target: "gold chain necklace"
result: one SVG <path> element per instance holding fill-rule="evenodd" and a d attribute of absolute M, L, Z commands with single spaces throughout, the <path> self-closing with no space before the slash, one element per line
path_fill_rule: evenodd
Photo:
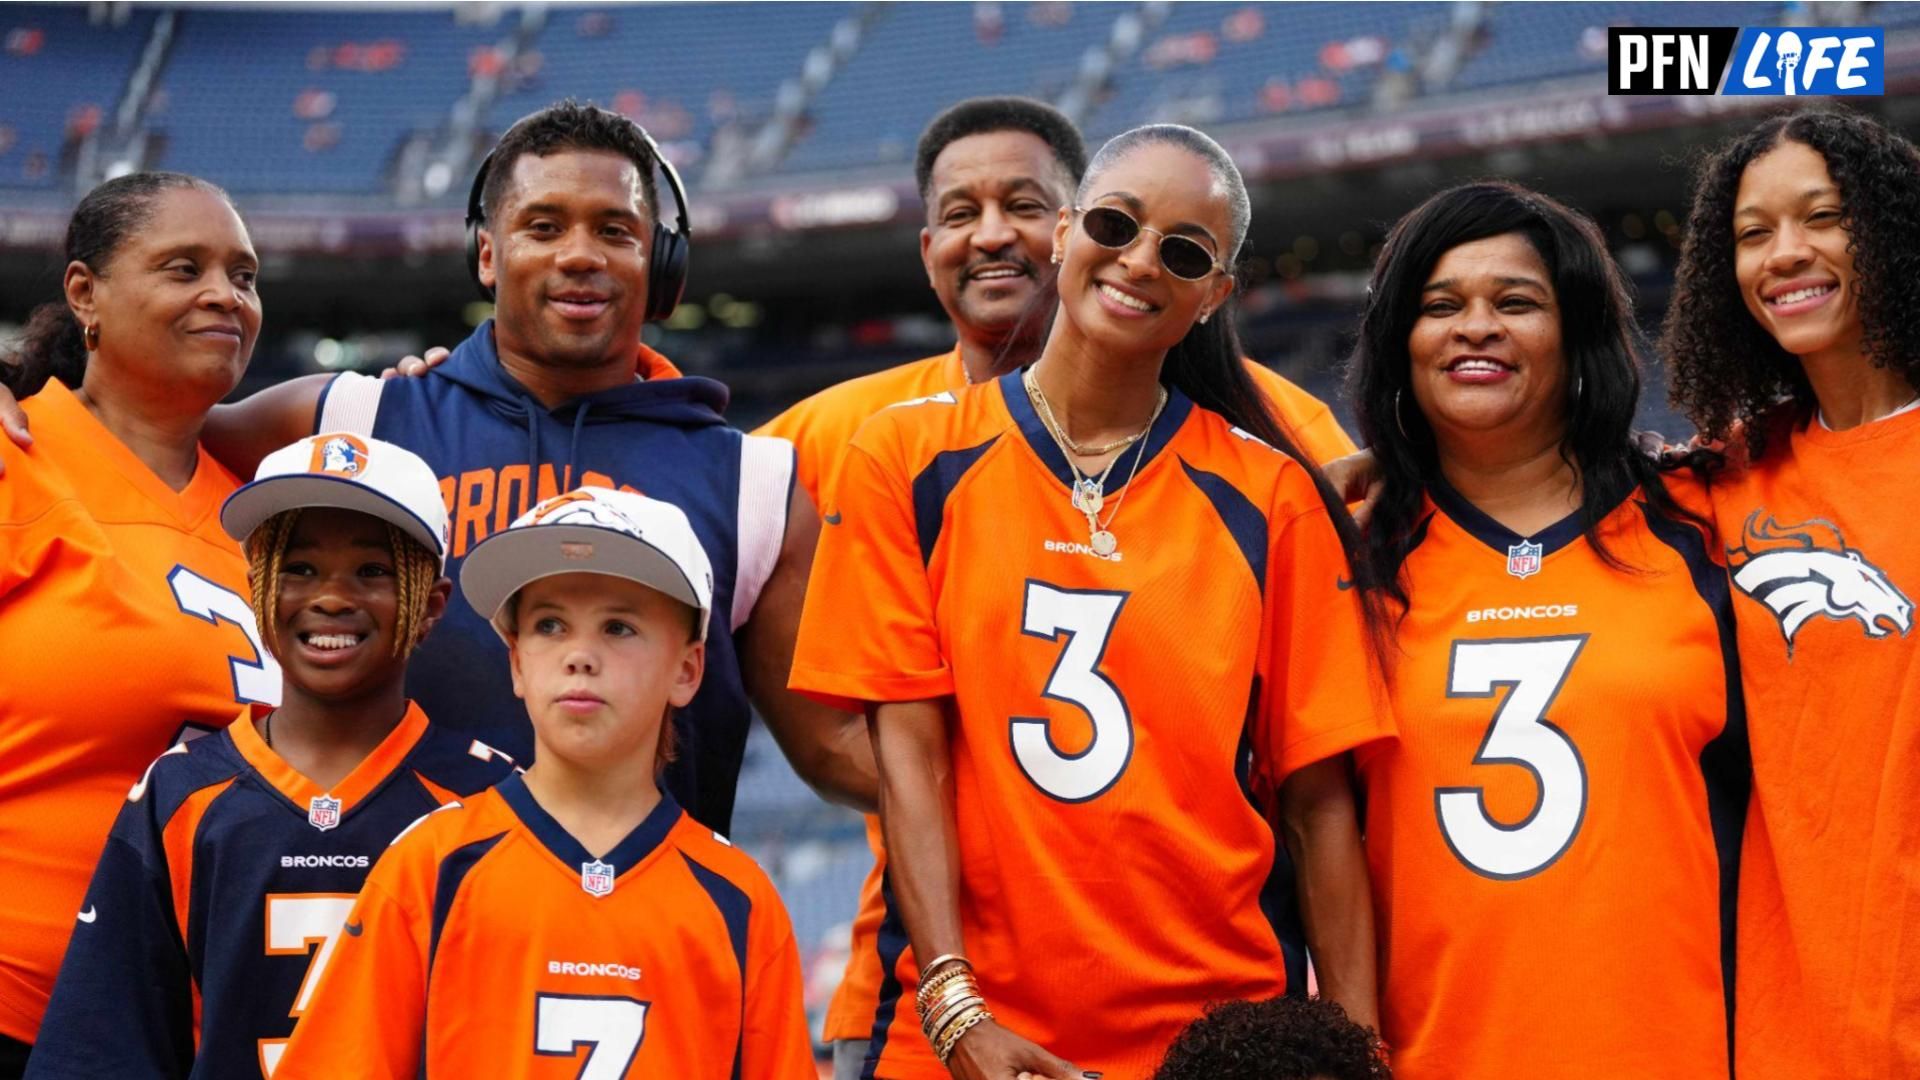
<path fill-rule="evenodd" d="M 1046 425 L 1063 447 L 1072 454 L 1083 457 L 1099 457 L 1128 447 L 1145 435 L 1153 420 L 1139 432 L 1114 441 L 1100 447 L 1084 448 L 1074 441 L 1054 416 L 1046 396 L 1032 377 L 1029 369 L 1023 379 Z M 1166 390 L 1160 386 L 1158 400 L 1153 414 L 1157 417 L 1166 400 Z"/>
<path fill-rule="evenodd" d="M 1029 368 L 1022 376 L 1023 384 L 1037 407 L 1047 431 L 1061 449 L 1074 478 L 1069 499 L 1075 509 L 1085 515 L 1089 531 L 1089 548 L 1102 558 L 1113 556 L 1119 547 L 1111 526 L 1123 506 L 1145 451 L 1135 453 L 1126 484 L 1115 506 L 1103 524 L 1097 517 L 1105 498 L 1105 483 L 1120 458 L 1116 455 L 1097 478 L 1082 473 L 1073 457 L 1099 455 L 1078 450 L 1056 421 Z M 1130 446 L 1145 436 L 1160 416 L 1168 399 L 1166 388 L 1160 387 L 1155 407 L 1145 426 L 1137 433 L 1116 442 L 1106 452 Z"/>

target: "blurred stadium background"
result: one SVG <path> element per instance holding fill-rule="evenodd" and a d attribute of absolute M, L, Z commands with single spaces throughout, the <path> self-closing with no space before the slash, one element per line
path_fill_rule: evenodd
<path fill-rule="evenodd" d="M 1888 95 L 1866 105 L 1911 135 L 1919 125 L 1920 3 L 1020 3 L 538 4 L 10 4 L 0 9 L 0 341 L 58 289 L 64 221 L 78 195 L 103 178 L 142 167 L 189 171 L 224 185 L 243 206 L 262 256 L 267 325 L 242 394 L 300 372 L 377 367 L 430 344 L 455 344 L 489 313 L 475 298 L 461 258 L 463 199 L 478 158 L 513 120 L 565 95 L 594 100 L 647 125 L 690 183 L 695 245 L 687 303 L 648 339 L 686 369 L 730 384 L 735 422 L 749 428 L 801 396 L 840 379 L 948 348 L 953 339 L 916 260 L 921 211 L 911 177 L 915 138 L 934 113 L 966 96 L 1017 92 L 1053 101 L 1079 122 L 1092 145 L 1137 123 L 1169 119 L 1205 127 L 1233 152 L 1254 191 L 1254 222 L 1242 314 L 1251 352 L 1347 412 L 1337 374 L 1378 242 L 1394 218 L 1443 183 L 1476 175 L 1511 176 L 1591 212 L 1637 284 L 1644 326 L 1656 327 L 1670 288 L 1693 154 L 1780 99 L 1606 96 L 1606 25 L 1883 25 Z M 741 787 L 736 836 L 780 882 L 802 943 L 815 1030 L 844 962 L 847 924 L 868 859 L 857 817 L 818 802 L 757 730 Z M 1671 436 L 1688 431 L 1667 409 L 1656 364 L 1642 420 Z"/>

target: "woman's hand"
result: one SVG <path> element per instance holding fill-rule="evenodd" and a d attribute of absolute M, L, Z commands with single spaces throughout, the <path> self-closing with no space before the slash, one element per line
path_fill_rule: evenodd
<path fill-rule="evenodd" d="M 1322 471 L 1330 484 L 1343 501 L 1353 507 L 1352 515 L 1357 525 L 1364 529 L 1374 506 L 1383 491 L 1384 480 L 1371 449 L 1362 449 L 1353 454 L 1331 461 L 1322 466 Z"/>
<path fill-rule="evenodd" d="M 1098 1077 L 1098 1073 L 1084 1073 L 1073 1065 L 1003 1027 L 993 1020 L 985 1020 L 962 1035 L 947 1063 L 948 1070 L 958 1080 L 1077 1080 L 1083 1077 Z"/>
<path fill-rule="evenodd" d="M 436 346 L 425 350 L 424 357 L 410 355 L 403 358 L 394 365 L 382 371 L 380 376 L 383 380 L 398 377 L 421 377 L 446 360 L 450 353 L 448 349 Z"/>
<path fill-rule="evenodd" d="M 0 434 L 23 449 L 31 446 L 33 441 L 29 428 L 28 418 L 9 388 L 0 384 Z M 4 475 L 4 462 L 0 462 L 0 475 Z"/>

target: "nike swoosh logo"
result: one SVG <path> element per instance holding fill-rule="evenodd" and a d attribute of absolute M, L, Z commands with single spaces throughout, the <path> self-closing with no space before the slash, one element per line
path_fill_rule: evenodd
<path fill-rule="evenodd" d="M 350 936 L 358 937 L 362 935 L 364 929 L 363 924 L 359 923 L 348 922 L 343 924 L 343 930 Z"/>
<path fill-rule="evenodd" d="M 1336 581 L 1336 586 L 1339 591 L 1350 591 L 1354 586 L 1353 582 L 1343 577 L 1339 577 Z"/>
<path fill-rule="evenodd" d="M 841 523 L 841 512 L 837 511 L 824 516 L 823 520 L 825 524 L 837 526 Z"/>
<path fill-rule="evenodd" d="M 86 909 L 78 914 L 78 918 L 80 922 L 90 924 L 94 923 L 97 918 L 97 913 L 96 906 L 91 905 Z"/>

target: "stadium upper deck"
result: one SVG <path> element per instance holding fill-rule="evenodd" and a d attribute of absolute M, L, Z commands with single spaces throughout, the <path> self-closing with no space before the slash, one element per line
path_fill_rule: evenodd
<path fill-rule="evenodd" d="M 920 126 L 946 103 L 980 93 L 1023 93 L 1059 102 L 1096 137 L 1154 118 L 1229 126 L 1325 115 L 1376 115 L 1439 97 L 1583 76 L 1605 64 L 1604 25 L 1642 22 L 1752 24 L 1799 20 L 1799 4 L 1124 3 L 984 2 L 911 6 L 865 3 L 496 8 L 480 23 L 463 9 L 393 11 L 29 4 L 7 6 L 0 23 L 0 189 L 73 190 L 117 167 L 173 168 L 215 177 L 239 195 L 341 195 L 397 205 L 456 200 L 475 151 L 515 118 L 563 95 L 587 97 L 633 116 L 654 131 L 698 187 L 713 189 L 853 170 L 902 172 Z M 1892 27 L 1920 21 L 1912 5 L 1872 4 L 1866 17 Z"/>

